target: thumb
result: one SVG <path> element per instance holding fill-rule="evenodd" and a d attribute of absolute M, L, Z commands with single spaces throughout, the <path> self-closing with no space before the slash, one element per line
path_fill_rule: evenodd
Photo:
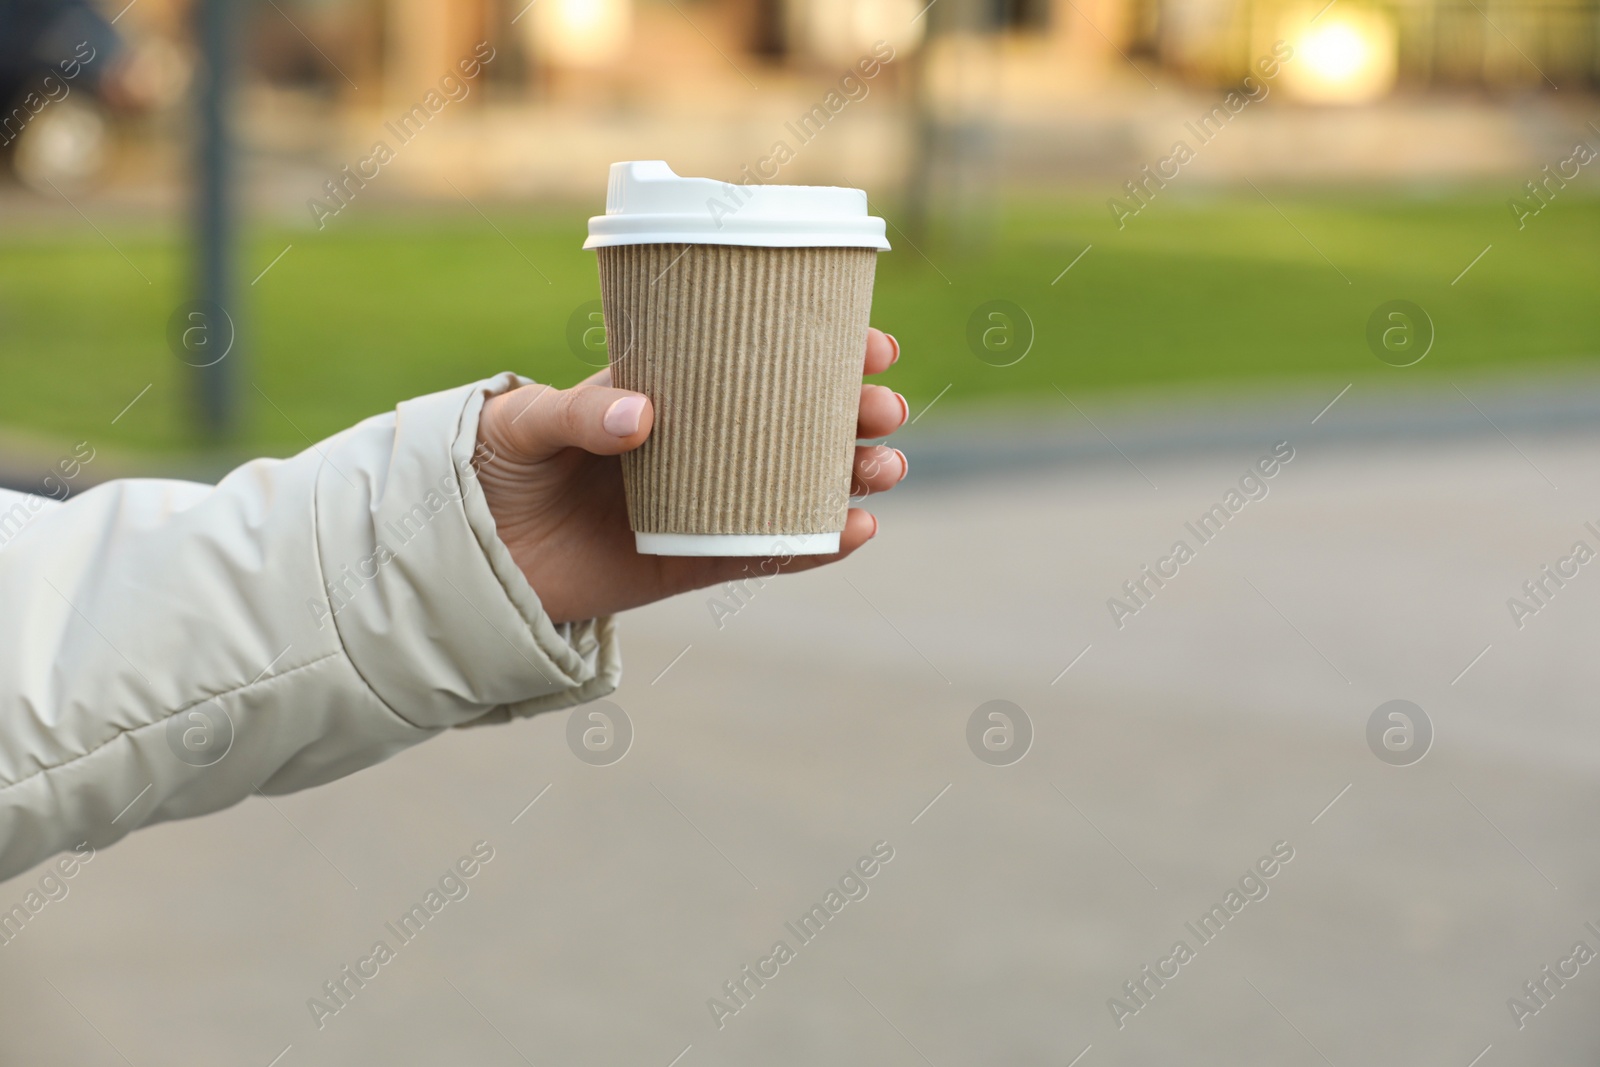
<path fill-rule="evenodd" d="M 506 442 L 519 459 L 538 462 L 572 446 L 599 455 L 612 455 L 630 451 L 644 442 L 653 427 L 653 406 L 644 394 L 610 387 L 582 385 L 565 390 L 535 384 L 522 387 L 495 399 L 501 403 L 490 402 L 499 410 L 484 413 L 498 422 L 494 436 Z"/>

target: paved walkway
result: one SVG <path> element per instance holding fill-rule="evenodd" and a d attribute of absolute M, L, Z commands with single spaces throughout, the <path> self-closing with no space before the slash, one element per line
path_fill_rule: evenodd
<path fill-rule="evenodd" d="M 1243 423 L 1205 447 L 1145 448 L 971 478 L 940 462 L 933 415 L 921 427 L 930 476 L 883 503 L 880 541 L 846 566 L 761 588 L 718 630 L 704 594 L 637 612 L 625 622 L 627 681 L 615 698 L 634 724 L 632 750 L 613 766 L 586 766 L 567 749 L 565 716 L 451 735 L 332 787 L 148 831 L 102 853 L 0 953 L 0 1062 L 84 1064 L 760 1064 L 1379 1064 L 1455 1066 L 1594 1062 L 1600 1054 L 1600 963 L 1564 963 L 1579 940 L 1599 952 L 1600 854 L 1593 844 L 1599 804 L 1600 563 L 1583 566 L 1517 629 L 1506 602 L 1581 541 L 1600 551 L 1600 431 L 1508 422 L 1507 433 L 1425 440 L 1347 432 L 1366 412 L 1356 391 L 1316 422 Z M 1367 720 L 1390 699 L 1414 701 L 1436 735 L 1420 763 L 1392 766 L 1368 748 Z M 968 748 L 968 718 L 991 699 L 1023 708 L 1036 736 L 1020 762 L 994 767 Z M 482 839 L 495 857 L 407 944 L 387 929 Z M 1285 438 L 1294 456 L 1208 542 L 1189 529 Z M 894 853 L 808 943 L 789 929 L 880 841 Z M 396 955 L 318 1030 L 306 1001 L 384 939 Z M 1156 588 L 1120 630 L 1105 603 L 1184 541 L 1193 554 Z M 719 1029 L 707 1005 L 782 940 L 794 951 Z M 0 884 L 5 907 L 35 879 Z M 1525 1001 L 1521 1030 L 1506 1003 Z"/>

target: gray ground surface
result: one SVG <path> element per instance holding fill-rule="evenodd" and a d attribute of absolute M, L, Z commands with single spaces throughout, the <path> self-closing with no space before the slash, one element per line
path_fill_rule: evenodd
<path fill-rule="evenodd" d="M 1322 395 L 1271 420 L 1226 414 L 1204 448 L 1102 421 L 1129 457 L 1064 446 L 1047 464 L 993 463 L 982 477 L 960 477 L 934 412 L 919 428 L 927 476 L 882 503 L 879 542 L 845 566 L 761 588 L 719 631 L 702 594 L 635 613 L 625 621 L 626 682 L 616 696 L 637 730 L 631 752 L 612 767 L 585 766 L 566 747 L 564 714 L 504 728 L 458 731 L 332 787 L 142 832 L 97 856 L 0 954 L 0 1061 L 9 1064 L 434 1064 L 1071 1064 L 1231 1063 L 1441 1065 L 1576 1064 L 1600 1059 L 1600 961 L 1585 966 L 1519 1031 L 1506 1001 L 1600 926 L 1600 716 L 1595 709 L 1600 562 L 1585 567 L 1518 631 L 1505 601 L 1580 539 L 1600 550 L 1600 429 L 1523 417 L 1474 395 L 1509 435 L 1352 433 L 1372 413 L 1356 390 L 1312 426 Z M 494 861 L 319 1032 L 306 1002 L 386 931 L 477 840 L 493 844 Z M 1120 631 L 1104 603 L 1175 540 L 1285 436 L 1296 457 Z M 771 946 L 876 841 L 895 849 L 863 899 L 849 904 L 719 1031 L 705 1002 Z M 1426 759 L 1402 768 L 1379 761 L 1364 737 L 1373 709 L 1395 697 L 1420 704 L 1437 733 Z M 969 716 L 992 698 L 1020 704 L 1037 732 L 1029 753 L 1010 767 L 980 763 L 965 741 Z M 1280 840 L 1295 854 L 1209 945 L 1186 930 Z M 1196 955 L 1120 1030 L 1106 1002 L 1182 938 Z M 0 907 L 22 898 L 36 874 L 0 886 Z M 1437 408 L 1477 417 L 1451 394 Z"/>

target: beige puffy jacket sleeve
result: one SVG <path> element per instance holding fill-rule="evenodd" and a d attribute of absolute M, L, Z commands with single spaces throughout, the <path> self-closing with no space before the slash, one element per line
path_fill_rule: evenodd
<path fill-rule="evenodd" d="M 129 480 L 106 483 L 62 503 L 0 491 L 0 880 L 85 841 L 98 848 L 145 824 L 215 812 L 259 790 L 269 794 L 306 789 L 376 763 L 448 727 L 529 715 L 598 698 L 616 687 L 621 667 L 611 619 L 554 626 L 499 538 L 471 466 L 482 402 L 519 381 L 508 376 L 412 400 L 285 460 L 259 460 L 240 467 L 215 487 L 174 481 Z"/>

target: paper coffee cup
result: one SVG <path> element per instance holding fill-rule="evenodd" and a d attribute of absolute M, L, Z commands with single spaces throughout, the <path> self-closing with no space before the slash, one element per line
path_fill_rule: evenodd
<path fill-rule="evenodd" d="M 645 445 L 621 458 L 630 519 L 639 553 L 686 556 L 779 556 L 836 553 L 848 508 L 863 357 L 877 253 L 888 248 L 883 219 L 868 215 L 866 193 L 850 188 L 727 184 L 708 179 L 679 177 L 662 161 L 612 164 L 605 215 L 591 218 L 585 248 L 597 250 L 613 385 L 649 395 L 656 411 L 654 427 Z"/>

